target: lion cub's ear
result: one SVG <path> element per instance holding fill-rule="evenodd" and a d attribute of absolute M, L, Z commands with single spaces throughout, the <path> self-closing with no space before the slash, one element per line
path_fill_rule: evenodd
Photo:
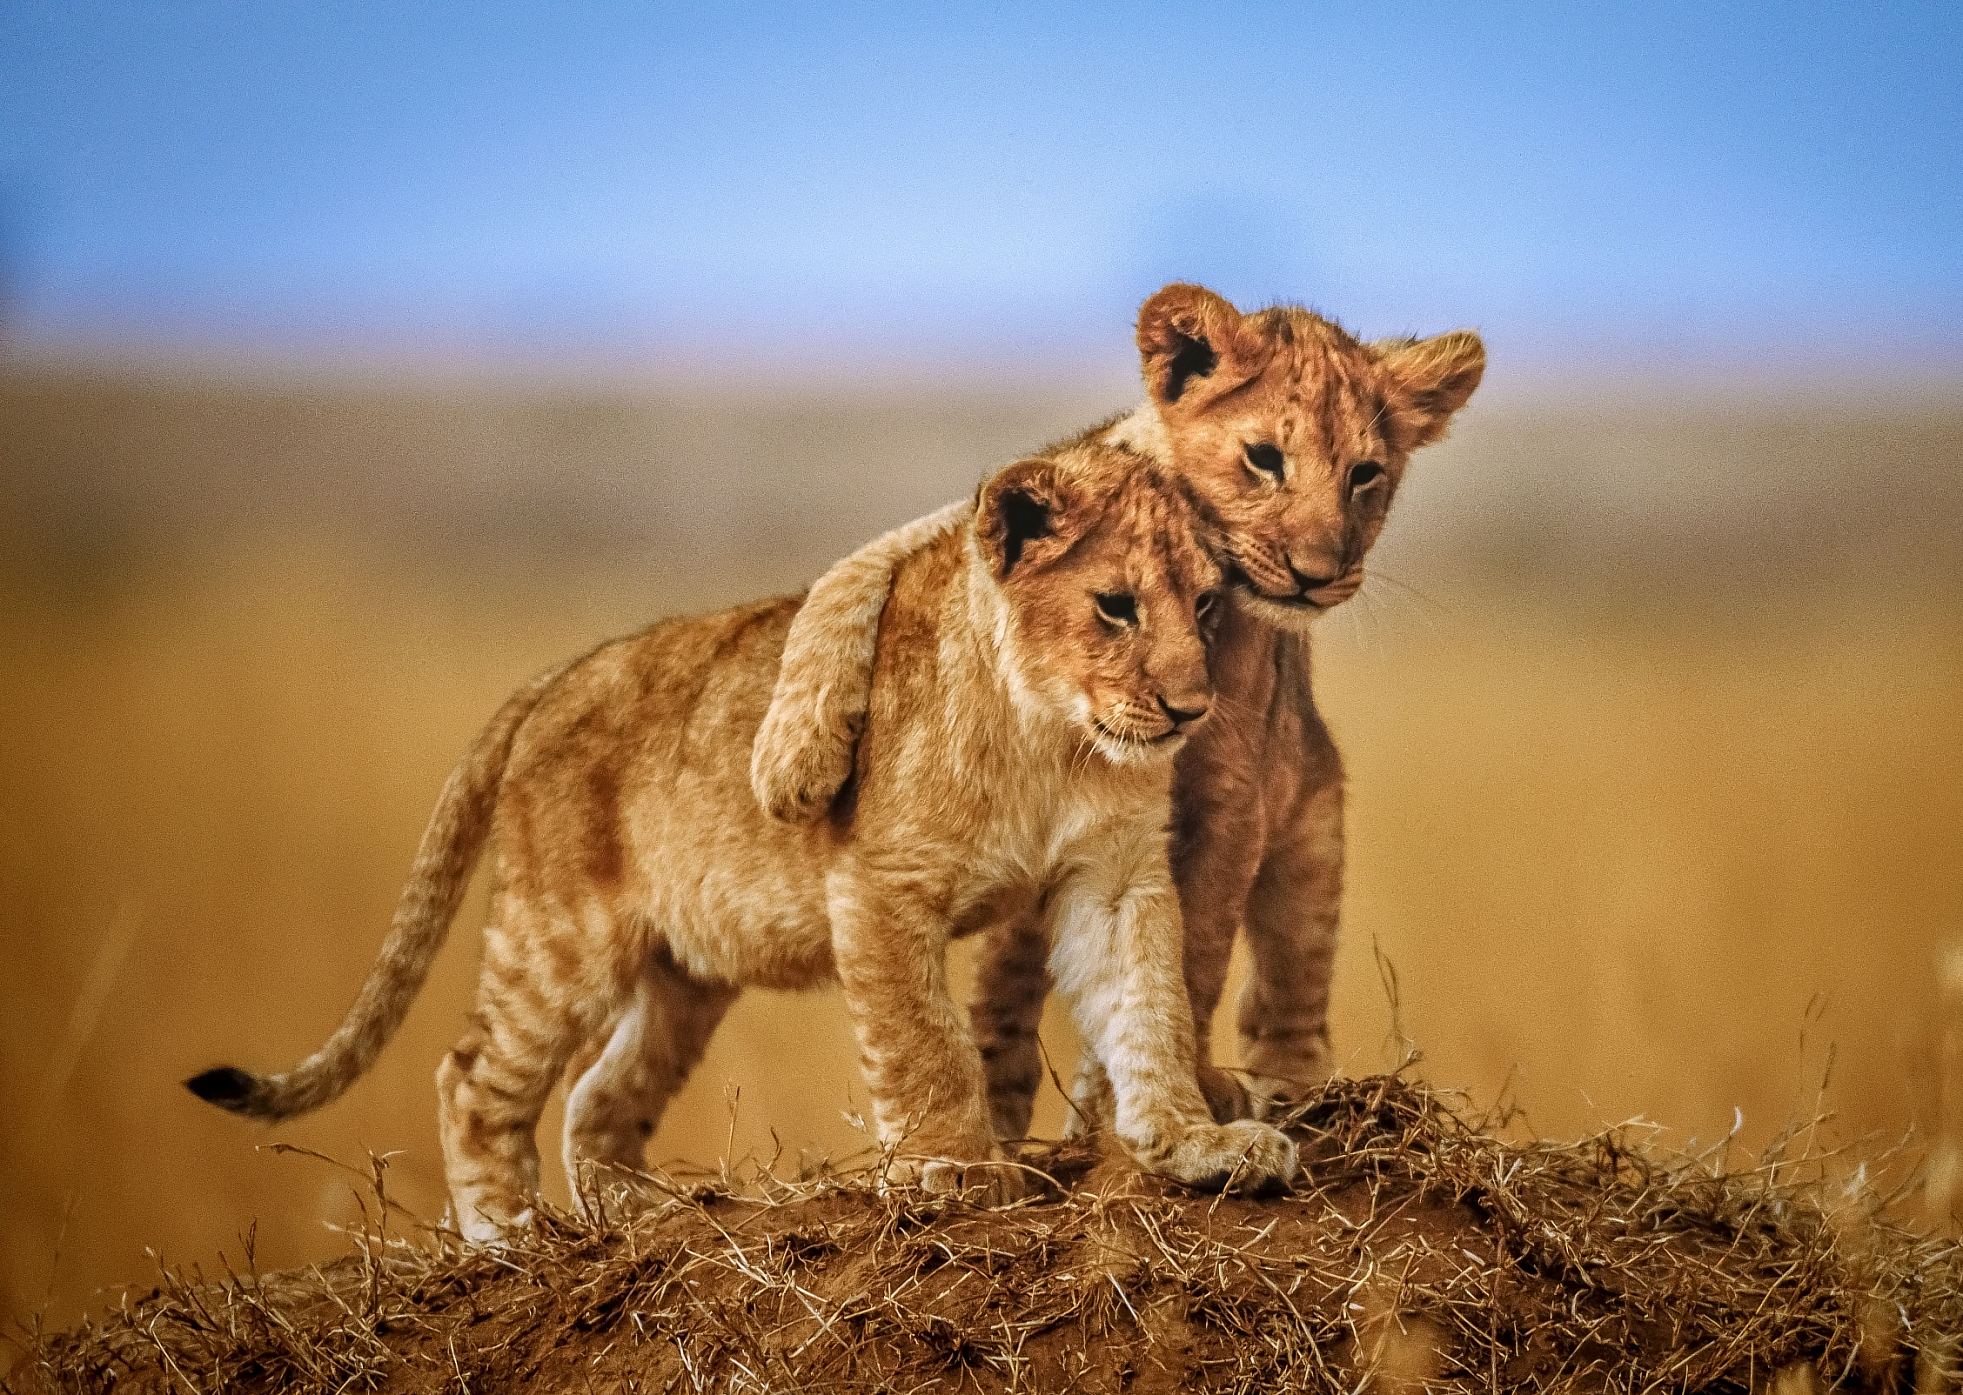
<path fill-rule="evenodd" d="M 982 486 L 978 502 L 975 527 L 985 555 L 997 580 L 1005 579 L 1019 568 L 1039 567 L 1062 555 L 1076 539 L 1082 527 L 1075 491 L 1063 478 L 1054 461 L 1028 457 L 1001 470 Z"/>
<path fill-rule="evenodd" d="M 1137 339 L 1146 386 L 1157 406 L 1195 407 L 1257 375 L 1267 363 L 1270 344 L 1228 300 L 1201 286 L 1175 282 L 1154 293 L 1141 305 L 1137 325 Z"/>
<path fill-rule="evenodd" d="M 1371 347 L 1399 390 L 1395 410 L 1404 449 L 1410 450 L 1432 443 L 1443 435 L 1453 414 L 1465 404 L 1481 381 L 1486 363 L 1485 349 L 1478 335 L 1465 329 L 1418 340 L 1383 341 Z"/>

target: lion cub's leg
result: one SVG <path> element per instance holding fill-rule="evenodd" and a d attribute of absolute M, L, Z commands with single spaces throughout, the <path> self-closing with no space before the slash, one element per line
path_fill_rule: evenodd
<path fill-rule="evenodd" d="M 1253 968 L 1239 1002 L 1238 1021 L 1242 1058 L 1258 1093 L 1281 1102 L 1326 1079 L 1331 1069 L 1328 1012 L 1333 961 L 1337 944 L 1343 879 L 1343 787 L 1338 769 L 1331 775 L 1309 790 L 1295 818 L 1275 835 L 1250 899 L 1246 923 Z"/>
<path fill-rule="evenodd" d="M 1240 927 L 1259 868 L 1263 821 L 1257 791 L 1244 789 L 1235 798 L 1188 797 L 1180 819 L 1186 830 L 1172 859 L 1182 912 L 1184 977 L 1193 1020 L 1197 1080 L 1212 1117 L 1219 1123 L 1254 1116 L 1254 1103 L 1237 1076 L 1214 1065 L 1209 1058 L 1212 1022 L 1224 989 L 1234 938 Z M 1108 1124 L 1113 1095 L 1103 1067 L 1093 1054 L 1085 1054 L 1072 1090 L 1072 1109 L 1067 1129 L 1074 1135 Z M 1225 790 L 1225 781 L 1215 783 L 1216 790 Z M 1181 781 L 1188 790 L 1196 782 Z"/>
<path fill-rule="evenodd" d="M 836 967 L 857 1038 L 881 1143 L 895 1151 L 895 1172 L 938 1191 L 980 1184 L 995 1198 L 1004 1199 L 1020 1193 L 1019 1177 L 1013 1171 L 987 1165 L 1001 1161 L 988 1116 L 980 1054 L 951 995 L 946 973 L 947 919 L 933 898 L 850 869 L 831 876 L 828 891 Z"/>
<path fill-rule="evenodd" d="M 1070 1088 L 1069 1109 L 1065 1121 L 1065 1138 L 1090 1137 L 1111 1127 L 1115 1111 L 1115 1097 L 1109 1077 L 1093 1051 L 1087 1046 L 1080 1058 L 1077 1073 Z"/>
<path fill-rule="evenodd" d="M 1265 848 L 1267 821 L 1256 758 L 1231 725 L 1224 723 L 1220 729 L 1205 733 L 1181 762 L 1176 789 L 1179 834 L 1171 857 L 1184 923 L 1184 969 L 1199 1048 L 1199 1081 L 1216 1120 L 1250 1117 L 1254 1111 L 1248 1092 L 1237 1076 L 1211 1063 L 1212 1024 L 1226 983 L 1234 941 L 1244 921 Z"/>
<path fill-rule="evenodd" d="M 1246 809 L 1199 821 L 1200 831 L 1185 841 L 1175 861 L 1183 913 L 1183 963 L 1196 1041 L 1196 1077 L 1212 1116 L 1219 1122 L 1252 1116 L 1253 1104 L 1238 1078 L 1207 1060 L 1212 1019 L 1223 991 L 1233 944 L 1258 868 L 1260 813 Z M 1038 1028 L 1050 981 L 1047 969 L 1048 941 L 1039 925 L 1020 924 L 996 929 L 986 938 L 979 963 L 972 1016 L 986 1071 L 991 1116 L 998 1139 L 1025 1137 L 1042 1073 Z M 1113 1097 L 1109 1079 L 1094 1053 L 1085 1053 L 1072 1088 L 1066 1136 L 1084 1136 L 1109 1124 Z"/>
<path fill-rule="evenodd" d="M 1237 1076 L 1208 1060 L 1212 1021 L 1224 988 L 1233 941 L 1247 897 L 1244 890 L 1193 912 L 1185 920 L 1184 960 L 1187 988 L 1193 1015 L 1197 1081 L 1211 1116 L 1219 1123 L 1256 1116 L 1254 1102 Z M 1066 1136 L 1083 1136 L 1109 1125 L 1115 1100 L 1110 1080 L 1095 1054 L 1084 1054 L 1071 1091 L 1071 1111 L 1066 1123 Z M 1249 866 L 1247 882 L 1254 880 Z"/>
<path fill-rule="evenodd" d="M 1294 1145 L 1278 1131 L 1252 1120 L 1214 1123 L 1196 1079 L 1196 1054 L 1190 1001 L 1185 989 L 1177 898 L 1162 865 L 1154 878 L 1148 860 L 1120 858 L 1119 865 L 1143 866 L 1143 874 L 1107 880 L 1093 869 L 1072 878 L 1055 896 L 1051 967 L 1057 983 L 1070 998 L 1081 1034 L 1111 1080 L 1113 1130 L 1134 1159 L 1144 1168 L 1192 1185 L 1256 1189 L 1287 1180 L 1296 1166 Z"/>
<path fill-rule="evenodd" d="M 565 1171 L 578 1193 L 586 1167 L 638 1169 L 644 1164 L 646 1147 L 667 1105 L 698 1064 L 709 1040 L 740 991 L 727 985 L 702 982 L 675 965 L 665 953 L 658 953 L 637 985 L 632 1000 L 606 1036 L 604 1048 L 578 1076 L 568 1093 L 563 1144 Z"/>
<path fill-rule="evenodd" d="M 1187 880 L 1181 881 L 1182 905 L 1190 909 L 1185 922 L 1184 966 L 1187 990 L 1194 1017 L 1197 1052 L 1196 1077 L 1212 1117 L 1221 1122 L 1255 1116 L 1249 1093 L 1236 1075 L 1215 1065 L 1210 1058 L 1212 1023 L 1224 989 L 1234 938 L 1239 928 L 1254 878 L 1253 859 L 1236 860 L 1232 876 L 1213 881 L 1199 880 L 1189 892 Z M 1245 878 L 1240 875 L 1245 861 Z"/>
<path fill-rule="evenodd" d="M 581 954 L 544 952 L 547 936 L 576 936 L 576 927 L 549 921 L 502 897 L 491 929 L 487 931 L 477 1004 L 470 1028 L 438 1069 L 439 1126 L 450 1193 L 461 1233 L 474 1244 L 494 1241 L 504 1229 L 526 1223 L 537 1192 L 539 1165 L 534 1129 L 556 1079 L 580 1041 L 596 1028 L 596 1018 L 610 1009 L 587 984 L 569 976 Z"/>
<path fill-rule="evenodd" d="M 1043 1068 L 1038 1029 L 1050 985 L 1047 962 L 1050 946 L 1041 922 L 1025 918 L 992 928 L 982 939 L 970 1015 L 984 1070 L 990 1116 L 995 1138 L 1004 1141 L 1026 1138 Z"/>

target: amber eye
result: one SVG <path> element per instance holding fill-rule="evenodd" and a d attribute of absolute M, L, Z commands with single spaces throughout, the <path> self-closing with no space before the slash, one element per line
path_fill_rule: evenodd
<path fill-rule="evenodd" d="M 1218 593 L 1210 591 L 1201 594 L 1196 600 L 1194 609 L 1196 618 L 1204 620 L 1215 609 L 1218 599 Z"/>
<path fill-rule="evenodd" d="M 1284 457 L 1280 449 L 1271 443 L 1248 443 L 1244 448 L 1244 460 L 1248 468 L 1258 474 L 1275 481 L 1283 480 L 1285 472 Z"/>
<path fill-rule="evenodd" d="M 1383 466 L 1371 460 L 1354 465 L 1348 473 L 1348 489 L 1351 494 L 1359 493 L 1385 478 L 1386 473 Z"/>
<path fill-rule="evenodd" d="M 1136 597 L 1129 593 L 1101 593 L 1094 596 L 1094 604 L 1099 617 L 1107 623 L 1118 626 L 1128 626 L 1137 623 Z"/>

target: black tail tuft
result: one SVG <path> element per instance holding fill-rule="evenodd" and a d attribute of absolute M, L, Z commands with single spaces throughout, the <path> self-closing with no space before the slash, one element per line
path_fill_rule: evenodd
<path fill-rule="evenodd" d="M 259 1083 L 253 1075 L 236 1067 L 222 1066 L 199 1073 L 184 1082 L 186 1088 L 199 1098 L 225 1109 L 242 1113 L 251 1113 Z"/>

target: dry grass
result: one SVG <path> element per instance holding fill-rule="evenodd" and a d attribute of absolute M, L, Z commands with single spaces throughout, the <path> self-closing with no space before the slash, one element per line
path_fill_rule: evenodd
<path fill-rule="evenodd" d="M 1196 1197 L 1062 1150 L 1034 1155 L 1063 1181 L 1061 1195 L 1001 1213 L 868 1185 L 863 1173 L 783 1183 L 761 1169 L 744 1195 L 729 1179 L 647 1182 L 660 1203 L 627 1219 L 618 1198 L 593 1223 L 560 1213 L 505 1250 L 470 1252 L 390 1211 L 377 1168 L 374 1206 L 353 1254 L 315 1270 L 207 1281 L 175 1272 L 104 1319 L 35 1341 L 15 1373 L 22 1390 L 341 1391 L 371 1389 L 738 1391 L 1327 1391 L 1455 1389 L 1563 1391 L 1955 1390 L 1954 1336 L 1963 1330 L 1963 1248 L 1877 1221 L 1872 1198 L 1819 1187 L 1817 1162 L 1770 1153 L 1754 1167 L 1723 1171 L 1721 1155 L 1663 1157 L 1638 1129 L 1604 1133 L 1576 1144 L 1510 1142 L 1454 1113 L 1423 1085 L 1398 1076 L 1332 1084 L 1298 1118 L 1314 1184 L 1278 1201 Z"/>

